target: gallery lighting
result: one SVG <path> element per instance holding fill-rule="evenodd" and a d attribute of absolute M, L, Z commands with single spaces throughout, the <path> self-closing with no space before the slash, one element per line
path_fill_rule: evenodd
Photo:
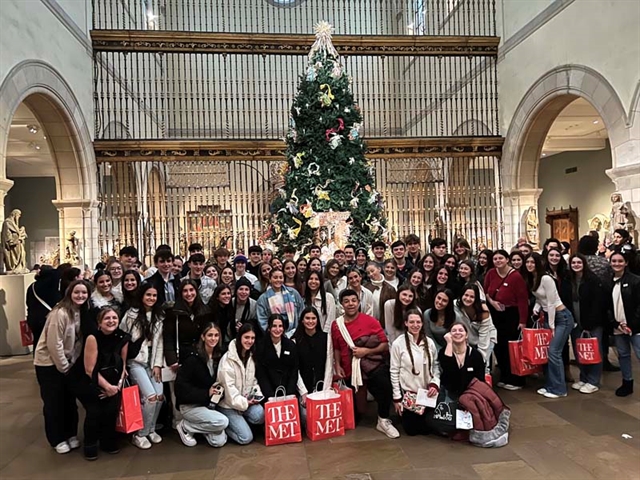
<path fill-rule="evenodd" d="M 35 125 L 27 125 L 27 129 L 28 129 L 30 133 L 35 134 L 39 131 L 38 127 Z"/>

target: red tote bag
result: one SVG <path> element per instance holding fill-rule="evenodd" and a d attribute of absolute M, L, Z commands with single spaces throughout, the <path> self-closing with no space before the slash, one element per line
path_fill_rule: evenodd
<path fill-rule="evenodd" d="M 520 339 L 516 341 L 509 341 L 509 349 L 511 372 L 513 375 L 522 376 L 527 376 L 536 373 L 542 373 L 542 366 L 538 365 L 532 365 L 524 360 L 522 352 L 522 345 L 523 341 Z"/>
<path fill-rule="evenodd" d="M 306 403 L 307 413 L 307 421 L 306 426 L 307 436 L 313 441 L 323 440 L 345 435 L 345 431 L 343 418 L 342 399 L 340 394 L 333 390 L 324 390 L 307 395 Z"/>
<path fill-rule="evenodd" d="M 585 365 L 597 364 L 601 363 L 602 359 L 597 337 L 593 337 L 587 332 L 583 331 L 581 337 L 576 340 L 576 350 L 575 352 L 578 363 Z M 587 337 L 584 337 L 586 333 Z"/>
<path fill-rule="evenodd" d="M 285 390 L 282 386 L 277 388 L 275 397 L 271 397 L 265 404 L 265 442 L 266 446 L 280 445 L 291 443 L 301 442 L 302 440 L 298 399 L 295 395 L 285 396 Z"/>
<path fill-rule="evenodd" d="M 344 426 L 345 430 L 355 429 L 355 420 L 354 399 L 353 390 L 345 385 L 343 381 L 341 380 L 333 384 L 335 391 L 340 395 L 342 408 Z"/>
<path fill-rule="evenodd" d="M 552 329 L 543 328 L 541 322 L 537 320 L 534 324 L 533 328 L 522 328 L 522 352 L 524 360 L 533 365 L 543 365 L 548 363 L 548 350 L 553 334 Z"/>
<path fill-rule="evenodd" d="M 130 433 L 135 432 L 144 428 L 144 424 L 140 400 L 139 389 L 137 385 L 127 387 L 123 388 L 120 408 L 118 417 L 116 423 L 116 431 L 123 433 Z"/>
<path fill-rule="evenodd" d="M 20 323 L 21 342 L 23 347 L 27 347 L 28 346 L 33 345 L 34 339 L 33 333 L 28 324 L 26 320 L 22 320 Z M 36 346 L 34 344 L 34 349 Z"/>

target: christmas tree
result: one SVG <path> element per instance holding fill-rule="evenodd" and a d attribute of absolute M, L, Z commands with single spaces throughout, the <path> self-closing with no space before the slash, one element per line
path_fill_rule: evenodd
<path fill-rule="evenodd" d="M 290 244 L 300 252 L 307 246 L 318 242 L 319 212 L 349 212 L 349 238 L 344 240 L 357 246 L 368 247 L 372 242 L 381 238 L 385 229 L 386 221 L 383 216 L 383 204 L 381 196 L 375 189 L 373 164 L 365 159 L 365 145 L 360 135 L 362 116 L 350 90 L 351 79 L 344 71 L 340 58 L 331 41 L 331 26 L 326 22 L 321 22 L 315 27 L 316 39 L 310 51 L 307 71 L 300 79 L 299 87 L 290 112 L 290 123 L 286 141 L 287 166 L 284 175 L 285 184 L 271 205 L 275 218 L 271 236 L 279 250 Z"/>

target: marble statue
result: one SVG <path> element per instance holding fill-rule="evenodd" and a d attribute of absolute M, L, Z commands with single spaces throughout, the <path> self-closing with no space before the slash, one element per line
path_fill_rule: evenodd
<path fill-rule="evenodd" d="M 72 265 L 76 265 L 80 263 L 80 258 L 78 252 L 78 248 L 79 242 L 76 236 L 76 231 L 74 230 L 68 233 L 66 238 L 65 255 L 65 262 Z"/>
<path fill-rule="evenodd" d="M 19 274 L 28 273 L 29 271 L 26 267 L 26 255 L 25 242 L 27 235 L 24 227 L 19 227 L 19 221 L 21 214 L 20 209 L 14 209 L 5 220 L 2 227 L 2 248 L 5 268 L 8 273 L 14 273 Z"/>
<path fill-rule="evenodd" d="M 539 248 L 539 222 L 536 207 L 532 206 L 527 209 L 524 216 L 525 224 L 525 236 L 527 243 L 531 245 L 535 251 Z"/>
<path fill-rule="evenodd" d="M 633 243 L 637 242 L 636 220 L 630 202 L 624 202 L 622 196 L 619 192 L 615 192 L 611 196 L 612 207 L 610 213 L 610 234 L 613 235 L 613 232 L 617 229 L 623 229 L 629 232 Z"/>
<path fill-rule="evenodd" d="M 624 205 L 621 193 L 616 192 L 611 195 L 611 199 L 612 205 L 610 213 L 610 233 L 612 234 L 617 229 L 626 229 L 627 217 L 623 211 Z"/>

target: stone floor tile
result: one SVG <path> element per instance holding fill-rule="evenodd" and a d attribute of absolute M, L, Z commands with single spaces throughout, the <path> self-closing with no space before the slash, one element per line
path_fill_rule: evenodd
<path fill-rule="evenodd" d="M 451 465 L 446 467 L 424 468 L 406 471 L 392 472 L 379 472 L 372 474 L 373 480 L 418 480 L 422 479 L 441 480 L 478 480 L 481 478 L 471 465 Z"/>
<path fill-rule="evenodd" d="M 411 469 L 411 465 L 398 440 L 383 439 L 376 441 L 364 441 L 349 443 L 305 442 L 305 447 L 310 471 L 313 478 L 321 473 L 326 476 L 387 471 L 407 470 Z"/>
<path fill-rule="evenodd" d="M 610 406 L 595 398 L 580 398 L 572 399 L 569 398 L 551 403 L 544 403 L 541 406 L 568 422 L 573 424 L 584 430 L 594 436 L 617 433 L 622 433 L 628 429 L 633 425 L 638 425 L 638 419 Z"/>
<path fill-rule="evenodd" d="M 301 480 L 310 478 L 310 474 L 304 447 L 301 443 L 268 447 L 255 442 L 247 446 L 241 446 L 230 443 L 221 449 L 216 469 L 215 480 Z"/>
<path fill-rule="evenodd" d="M 556 449 L 544 441 L 532 441 L 510 446 L 516 453 L 532 468 L 546 479 L 563 480 L 573 480 L 577 478 L 581 480 L 594 480 L 594 477 L 590 473 L 561 452 Z"/>
<path fill-rule="evenodd" d="M 544 404 L 530 403 L 522 403 L 520 404 L 512 405 L 511 424 L 512 428 L 515 429 L 539 426 L 566 425 L 570 423 L 541 405 Z M 559 402 L 564 400 L 555 400 Z"/>
<path fill-rule="evenodd" d="M 516 460 L 521 460 L 508 445 L 504 447 L 495 449 L 486 449 L 475 447 L 467 443 L 457 442 L 441 437 L 431 436 L 420 436 L 412 437 L 404 436 L 399 439 L 400 445 L 407 456 L 412 466 L 417 469 L 424 468 L 444 467 L 461 464 L 470 465 L 477 463 L 489 463 Z"/>
<path fill-rule="evenodd" d="M 482 464 L 473 466 L 474 470 L 479 474 L 480 478 L 488 480 L 511 480 L 515 479 L 526 480 L 543 480 L 545 477 L 539 474 L 534 470 L 525 462 L 520 460 L 521 461 L 516 461 L 489 463 Z"/>

